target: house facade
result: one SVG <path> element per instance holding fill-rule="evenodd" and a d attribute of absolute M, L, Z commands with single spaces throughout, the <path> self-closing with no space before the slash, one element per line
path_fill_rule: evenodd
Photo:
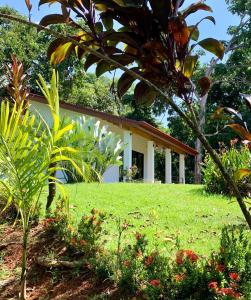
<path fill-rule="evenodd" d="M 165 151 L 165 175 L 165 183 L 172 183 L 172 152 L 179 154 L 179 183 L 184 184 L 185 182 L 185 157 L 188 155 L 196 156 L 197 154 L 196 150 L 183 143 L 171 136 L 154 127 L 146 122 L 133 120 L 98 111 L 78 105 L 75 105 L 64 102 L 60 102 L 60 112 L 62 116 L 67 116 L 76 121 L 81 115 L 92 117 L 100 121 L 101 125 L 109 125 L 109 131 L 113 132 L 119 135 L 124 144 L 123 161 L 123 169 L 128 170 L 136 163 L 139 172 L 139 176 L 147 183 L 154 183 L 155 179 L 155 149 L 161 149 Z M 52 120 L 50 110 L 45 99 L 41 96 L 31 94 L 30 97 L 31 108 L 38 111 L 49 124 Z M 118 166 L 110 166 L 103 175 L 104 182 L 119 182 L 120 174 Z"/>

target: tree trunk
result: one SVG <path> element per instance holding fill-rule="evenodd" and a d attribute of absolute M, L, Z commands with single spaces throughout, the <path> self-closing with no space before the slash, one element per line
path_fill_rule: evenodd
<path fill-rule="evenodd" d="M 21 279 L 20 286 L 21 284 L 20 290 L 20 294 L 19 299 L 21 300 L 25 300 L 27 299 L 26 294 L 26 285 L 27 267 L 27 259 L 28 233 L 29 233 L 28 229 L 26 229 L 23 234 L 23 238 L 22 253 L 22 266 L 21 275 Z"/>
<path fill-rule="evenodd" d="M 202 146 L 200 141 L 198 138 L 196 139 L 195 148 L 198 153 L 195 157 L 194 175 L 195 176 L 194 181 L 195 179 L 195 184 L 201 184 L 202 180 L 201 172 L 202 154 Z"/>
<path fill-rule="evenodd" d="M 48 214 L 52 203 L 56 195 L 56 184 L 55 180 L 51 178 L 48 182 L 48 193 L 46 207 L 46 213 Z M 56 163 L 51 163 L 49 167 L 50 170 L 50 168 L 54 168 L 56 167 Z M 52 171 L 50 175 L 51 177 L 55 177 L 56 175 L 56 171 Z"/>
<path fill-rule="evenodd" d="M 203 159 L 202 146 L 201 142 L 199 138 L 196 139 L 195 149 L 197 150 L 198 154 L 195 158 L 195 167 L 194 171 L 195 175 L 195 183 L 197 184 L 201 184 L 202 179 L 201 170 L 201 164 Z M 200 102 L 199 121 L 199 125 L 198 123 L 199 130 L 203 135 L 205 131 L 206 113 L 206 106 L 208 95 L 209 94 L 207 94 L 200 98 Z M 207 73 L 208 76 L 208 70 L 206 73 Z"/>

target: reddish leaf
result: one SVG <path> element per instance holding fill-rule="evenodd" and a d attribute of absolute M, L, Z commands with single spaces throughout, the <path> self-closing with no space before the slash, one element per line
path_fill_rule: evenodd
<path fill-rule="evenodd" d="M 189 39 L 189 30 L 184 19 L 180 17 L 177 17 L 170 20 L 169 25 L 169 31 L 173 34 L 175 41 L 176 42 L 178 46 L 182 47 L 186 45 L 188 43 Z"/>
<path fill-rule="evenodd" d="M 203 40 L 198 43 L 201 47 L 210 52 L 214 54 L 220 59 L 222 59 L 224 55 L 224 50 L 225 52 L 224 45 L 222 43 L 215 39 L 211 38 L 208 38 Z"/>
<path fill-rule="evenodd" d="M 212 12 L 212 8 L 207 5 L 201 2 L 199 2 L 194 4 L 193 4 L 188 7 L 188 8 L 183 11 L 183 17 L 185 18 L 191 14 L 197 12 L 198 10 L 202 10 Z"/>
<path fill-rule="evenodd" d="M 226 125 L 235 131 L 240 137 L 246 140 L 251 141 L 251 135 L 244 127 L 239 124 L 228 124 L 230 125 Z"/>
<path fill-rule="evenodd" d="M 30 12 L 32 8 L 32 3 L 31 5 L 30 0 L 25 0 L 26 5 L 29 11 Z"/>
<path fill-rule="evenodd" d="M 198 83 L 201 89 L 201 95 L 202 97 L 206 95 L 210 88 L 211 84 L 211 80 L 207 77 L 203 77 L 199 79 Z"/>

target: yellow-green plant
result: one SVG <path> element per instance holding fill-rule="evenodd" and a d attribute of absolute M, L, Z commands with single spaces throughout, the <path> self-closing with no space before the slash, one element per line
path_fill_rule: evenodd
<path fill-rule="evenodd" d="M 64 156 L 61 161 L 68 161 L 71 166 L 75 171 L 78 174 L 82 177 L 83 173 L 75 162 L 78 157 L 77 153 L 80 152 L 72 147 L 68 147 L 67 144 L 68 144 L 64 137 L 67 133 L 71 133 L 73 128 L 75 125 L 71 120 L 67 120 L 67 123 L 60 118 L 59 100 L 58 85 L 58 75 L 54 69 L 51 78 L 50 85 L 49 87 L 43 77 L 40 74 L 38 83 L 40 89 L 48 103 L 50 109 L 52 120 L 51 132 L 52 134 L 54 146 L 68 153 L 67 157 Z M 48 194 L 46 206 L 46 212 L 48 213 L 56 194 L 56 189 L 57 181 L 55 178 L 57 169 L 58 161 L 53 158 L 58 153 L 51 153 L 52 156 L 49 168 L 50 172 L 50 177 L 48 180 Z M 87 169 L 86 167 L 85 173 L 87 173 Z"/>
<path fill-rule="evenodd" d="M 22 300 L 26 300 L 26 288 L 27 258 L 28 241 L 31 225 L 31 219 L 37 211 L 40 196 L 43 189 L 48 183 L 49 180 L 55 180 L 57 183 L 57 179 L 51 176 L 55 171 L 61 169 L 56 164 L 62 161 L 70 161 L 75 166 L 75 162 L 66 155 L 68 153 L 77 151 L 69 147 L 58 147 L 57 144 L 65 133 L 72 129 L 74 125 L 70 124 L 61 128 L 58 116 L 53 113 L 54 121 L 53 129 L 51 130 L 44 120 L 35 113 L 32 113 L 29 107 L 23 114 L 23 104 L 19 105 L 15 104 L 12 108 L 8 101 L 2 101 L 0 108 L 0 195 L 6 201 L 5 210 L 10 204 L 14 204 L 20 216 L 23 231 L 22 254 L 22 264 L 20 298 Z M 53 163 L 55 166 L 51 167 Z"/>

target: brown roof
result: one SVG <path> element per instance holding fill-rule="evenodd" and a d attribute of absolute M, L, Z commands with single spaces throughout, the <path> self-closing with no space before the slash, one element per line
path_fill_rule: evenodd
<path fill-rule="evenodd" d="M 60 101 L 60 107 L 66 110 L 77 112 L 82 114 L 87 115 L 101 119 L 113 124 L 129 130 L 155 142 L 159 146 L 169 148 L 177 153 L 193 155 L 193 156 L 197 155 L 197 151 L 189 146 L 181 142 L 168 134 L 165 133 L 144 121 L 138 121 L 122 117 L 99 111 L 89 108 L 84 107 L 80 105 L 65 103 L 67 102 Z M 44 97 L 35 94 L 31 94 L 29 99 L 42 103 L 47 103 Z"/>

